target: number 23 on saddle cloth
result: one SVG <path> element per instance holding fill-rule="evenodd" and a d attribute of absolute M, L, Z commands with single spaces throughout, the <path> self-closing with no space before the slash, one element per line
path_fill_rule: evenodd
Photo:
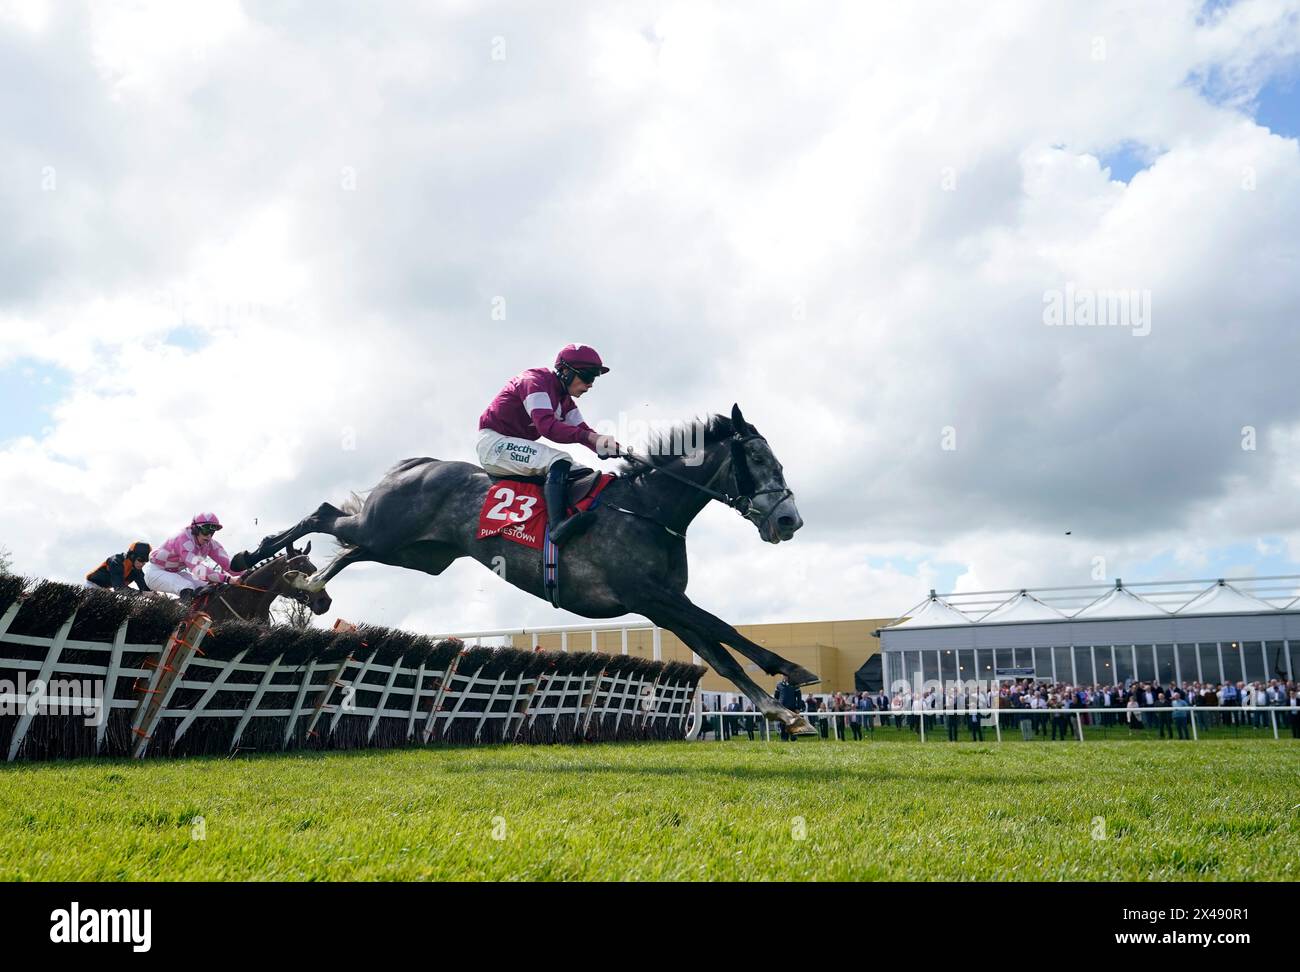
<path fill-rule="evenodd" d="M 546 509 L 541 483 L 528 480 L 500 480 L 493 483 L 488 490 L 480 514 L 476 540 L 498 535 L 534 549 L 542 549 L 547 520 Z M 594 486 L 572 509 L 579 511 L 596 508 L 601 491 L 616 477 L 612 474 L 604 472 L 596 481 Z"/>

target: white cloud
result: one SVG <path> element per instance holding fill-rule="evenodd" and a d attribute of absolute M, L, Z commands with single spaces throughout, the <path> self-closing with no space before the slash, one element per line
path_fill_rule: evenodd
<path fill-rule="evenodd" d="M 1095 555 L 1121 566 L 1166 557 L 1200 570 L 1223 545 L 1269 536 L 1300 546 L 1300 505 L 1293 502 L 1300 415 L 1293 392 L 1296 225 L 1300 225 L 1300 151 L 1235 110 L 1295 58 L 1296 3 L 1245 2 L 1198 24 L 1199 3 L 1150 12 L 1122 4 L 990 8 L 829 6 L 818 12 L 684 4 L 620 5 L 562 14 L 525 7 L 357 11 L 219 4 L 34 12 L 9 5 L 0 23 L 0 87 L 23 112 L 1 133 L 0 246 L 0 362 L 62 368 L 72 383 L 48 433 L 0 445 L 0 537 L 27 571 L 70 579 L 135 535 L 159 538 L 200 509 L 217 508 L 235 547 L 374 482 L 393 460 L 419 454 L 471 459 L 476 417 L 505 378 L 577 337 L 598 345 L 616 369 L 583 404 L 588 418 L 676 418 L 741 402 L 781 456 L 808 525 L 794 545 L 761 549 L 750 528 L 713 511 L 692 530 L 694 598 L 735 620 L 886 615 L 907 609 L 954 564 L 962 589 L 1087 580 Z M 554 622 L 562 616 L 467 563 L 437 577 L 355 567 L 332 586 L 339 615 L 437 629 Z M 1043 292 L 1069 284 L 1151 291 L 1152 334 L 1043 326 Z M 1099 160 L 1126 143 L 1156 158 L 1127 185 L 1109 180 Z M 1260 450 L 1242 452 L 1239 428 L 1257 426 Z M 956 428 L 957 450 L 940 448 L 944 427 Z M 1187 79 L 1212 79 L 1216 104 Z M 493 298 L 506 298 L 506 320 L 491 319 Z M 55 169 L 57 189 L 41 190 L 44 167 Z"/>

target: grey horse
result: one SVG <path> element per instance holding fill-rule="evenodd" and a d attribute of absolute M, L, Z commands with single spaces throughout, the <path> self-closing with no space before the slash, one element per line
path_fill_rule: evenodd
<path fill-rule="evenodd" d="M 685 595 L 688 577 L 685 535 L 688 526 L 711 500 L 722 500 L 752 522 L 762 539 L 773 544 L 790 539 L 803 524 L 779 462 L 766 441 L 734 405 L 730 417 L 714 415 L 695 431 L 693 452 L 685 454 L 669 445 L 689 440 L 680 427 L 654 440 L 647 458 L 639 458 L 603 491 L 593 525 L 563 546 L 559 606 L 587 618 L 604 619 L 635 613 L 668 630 L 744 693 L 759 712 L 799 734 L 816 732 L 803 716 L 782 706 L 750 678 L 724 645 L 730 646 L 770 675 L 786 674 L 796 686 L 819 681 L 815 674 L 745 638 L 726 622 L 692 603 Z M 340 550 L 330 563 L 310 576 L 290 571 L 285 578 L 303 591 L 317 592 L 342 569 L 358 562 L 377 562 L 438 575 L 459 558 L 470 556 L 517 587 L 545 600 L 542 558 L 537 551 L 500 536 L 476 539 L 480 511 L 494 479 L 474 464 L 423 457 L 400 461 L 363 500 L 356 497 L 341 510 L 327 502 L 287 531 L 267 537 L 249 559 L 258 560 L 308 534 L 325 533 L 340 541 Z"/>

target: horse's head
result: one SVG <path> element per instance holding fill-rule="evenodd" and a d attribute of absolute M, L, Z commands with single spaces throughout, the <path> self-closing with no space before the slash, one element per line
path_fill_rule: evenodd
<path fill-rule="evenodd" d="M 286 550 L 283 557 L 278 557 L 270 563 L 278 565 L 276 576 L 271 588 L 277 595 L 293 599 L 308 606 L 314 615 L 323 615 L 331 608 L 332 599 L 324 588 L 316 592 L 301 590 L 290 583 L 285 574 L 296 570 L 300 575 L 309 577 L 317 572 L 317 566 L 309 559 L 311 545 L 310 540 L 302 550 L 296 550 L 291 543 Z"/>
<path fill-rule="evenodd" d="M 791 491 L 784 480 L 783 468 L 766 439 L 744 418 L 738 405 L 733 405 L 731 416 L 734 433 L 729 441 L 731 452 L 731 471 L 736 495 L 748 500 L 748 507 L 741 510 L 746 518 L 751 520 L 764 540 L 775 544 L 790 539 L 803 524 Z"/>

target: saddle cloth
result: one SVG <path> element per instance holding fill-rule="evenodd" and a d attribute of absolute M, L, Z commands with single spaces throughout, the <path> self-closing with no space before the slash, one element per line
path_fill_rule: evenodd
<path fill-rule="evenodd" d="M 476 540 L 498 535 L 533 549 L 542 549 L 547 521 L 546 507 L 543 492 L 544 479 L 537 477 L 492 477 L 480 514 Z M 568 505 L 570 509 L 583 510 L 590 509 L 614 475 L 593 470 L 583 470 L 587 475 L 569 481 Z"/>
<path fill-rule="evenodd" d="M 602 475 L 610 475 L 591 468 L 577 466 L 570 469 L 567 481 L 568 485 L 567 502 L 570 507 L 574 507 L 595 488 Z M 540 487 L 545 484 L 546 475 L 534 476 L 497 476 L 489 474 L 493 485 L 503 482 L 514 482 L 535 484 Z"/>

